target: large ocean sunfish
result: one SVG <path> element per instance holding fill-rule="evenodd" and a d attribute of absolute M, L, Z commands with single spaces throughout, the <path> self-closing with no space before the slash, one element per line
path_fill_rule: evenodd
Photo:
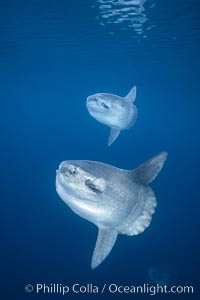
<path fill-rule="evenodd" d="M 96 268 L 108 255 L 112 249 L 119 234 L 124 234 L 130 236 L 136 235 L 143 232 L 150 224 L 156 205 L 156 199 L 153 191 L 148 184 L 154 180 L 162 168 L 167 156 L 167 152 L 162 152 L 134 170 L 124 170 L 99 162 L 75 160 L 62 162 L 57 170 L 56 181 L 56 188 L 57 192 L 63 201 L 77 214 L 81 217 L 95 224 L 98 228 L 98 235 L 95 248 L 93 254 L 91 265 L 92 269 Z"/>
<path fill-rule="evenodd" d="M 88 110 L 91 116 L 101 123 L 105 124 L 111 128 L 110 137 L 109 135 L 108 147 L 116 140 L 120 133 L 120 131 L 125 130 L 131 128 L 134 124 L 136 120 L 137 116 L 137 107 L 133 104 L 136 98 L 136 87 L 133 87 L 126 97 L 121 97 L 113 94 L 103 93 L 99 93 L 89 96 L 88 96 L 86 104 Z"/>

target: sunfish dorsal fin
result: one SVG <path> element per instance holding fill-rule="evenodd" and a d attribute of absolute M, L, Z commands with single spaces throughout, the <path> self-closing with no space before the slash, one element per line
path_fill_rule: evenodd
<path fill-rule="evenodd" d="M 132 171 L 131 172 L 138 177 L 142 184 L 147 184 L 153 181 L 159 173 L 161 170 L 167 157 L 167 152 L 162 152 L 157 155 L 153 157 L 140 166 L 136 169 Z"/>
<path fill-rule="evenodd" d="M 117 238 L 118 233 L 115 230 L 103 227 L 99 227 L 98 230 L 98 235 L 95 247 L 93 254 L 91 266 L 92 269 L 96 268 L 96 267 L 102 263 L 102 262 L 108 255 L 112 249 L 114 245 Z"/>
<path fill-rule="evenodd" d="M 112 146 L 110 145 L 116 140 L 120 133 L 120 130 L 116 128 L 111 128 L 110 134 L 108 142 L 108 146 Z"/>
<path fill-rule="evenodd" d="M 134 86 L 130 91 L 126 97 L 125 98 L 126 101 L 130 103 L 134 103 L 136 98 L 136 86 Z"/>

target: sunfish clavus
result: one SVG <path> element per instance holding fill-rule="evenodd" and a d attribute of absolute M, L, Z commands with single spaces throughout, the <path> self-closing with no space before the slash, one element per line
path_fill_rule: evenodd
<path fill-rule="evenodd" d="M 108 255 L 112 249 L 119 233 L 131 236 L 136 235 L 143 232 L 149 225 L 156 206 L 156 199 L 153 191 L 148 184 L 154 180 L 162 168 L 167 156 L 167 152 L 162 152 L 134 170 L 125 170 L 117 168 L 113 166 L 98 162 L 77 160 L 65 161 L 60 164 L 56 177 L 56 188 L 57 192 L 63 201 L 77 214 L 81 217 L 95 224 L 98 228 L 98 235 L 95 248 L 93 254 L 91 265 L 92 269 L 96 268 Z"/>
<path fill-rule="evenodd" d="M 108 147 L 116 140 L 120 133 L 120 131 L 125 130 L 131 128 L 134 124 L 136 120 L 137 116 L 137 109 L 134 104 L 136 97 L 136 87 L 133 87 L 130 91 L 126 97 L 121 97 L 113 94 L 103 93 L 99 93 L 89 96 L 88 97 L 86 103 L 87 109 L 91 116 L 101 123 L 105 124 L 111 128 L 110 137 L 109 135 Z"/>

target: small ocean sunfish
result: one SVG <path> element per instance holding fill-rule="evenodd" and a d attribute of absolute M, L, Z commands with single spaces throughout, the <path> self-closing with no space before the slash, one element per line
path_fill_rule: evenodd
<path fill-rule="evenodd" d="M 110 137 L 109 135 L 108 147 L 116 140 L 119 135 L 121 130 L 126 130 L 133 126 L 136 120 L 137 116 L 137 107 L 133 104 L 136 98 L 136 86 L 131 89 L 131 90 L 126 97 L 121 97 L 113 94 L 103 93 L 99 93 L 89 96 L 88 96 L 86 104 L 88 110 L 91 116 L 101 123 L 105 124 L 111 128 Z"/>
<path fill-rule="evenodd" d="M 57 170 L 56 181 L 56 188 L 57 192 L 63 201 L 77 214 L 81 217 L 95 224 L 98 228 L 98 235 L 95 248 L 93 254 L 91 267 L 94 269 L 106 258 L 112 249 L 119 234 L 124 234 L 129 236 L 133 236 L 143 232 L 150 224 L 156 205 L 156 199 L 153 191 L 148 184 L 154 180 L 162 168 L 167 156 L 167 152 L 162 152 L 149 160 L 144 164 L 133 170 L 125 170 L 117 168 L 113 166 L 98 162 L 75 160 L 62 162 Z"/>

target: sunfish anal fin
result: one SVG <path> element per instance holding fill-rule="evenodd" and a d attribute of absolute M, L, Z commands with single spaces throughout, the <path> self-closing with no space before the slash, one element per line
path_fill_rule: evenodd
<path fill-rule="evenodd" d="M 103 227 L 99 227 L 98 230 L 98 235 L 92 259 L 91 268 L 94 269 L 102 263 L 103 261 L 108 255 L 112 249 L 114 245 L 117 238 L 118 232 L 115 230 Z"/>
<path fill-rule="evenodd" d="M 120 130 L 116 128 L 111 128 L 109 139 L 108 144 L 108 146 L 112 146 L 110 145 L 116 140 L 120 133 Z"/>

